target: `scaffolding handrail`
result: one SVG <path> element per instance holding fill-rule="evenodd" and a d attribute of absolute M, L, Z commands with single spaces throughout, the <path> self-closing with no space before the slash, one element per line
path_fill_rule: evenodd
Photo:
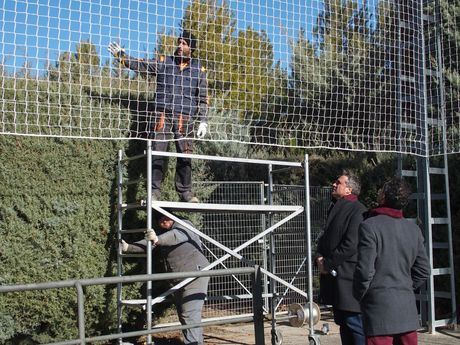
<path fill-rule="evenodd" d="M 268 160 L 260 159 L 244 158 L 236 157 L 218 156 L 195 154 L 182 153 L 162 151 L 153 151 L 152 155 L 158 156 L 197 159 L 211 161 L 219 161 L 236 163 L 257 164 L 267 165 L 270 164 L 274 166 L 280 166 L 302 168 L 304 163 L 300 162 L 281 161 L 275 160 Z M 135 155 L 130 157 L 126 157 L 120 161 L 125 162 L 145 157 L 149 154 L 145 153 L 143 154 Z"/>
<path fill-rule="evenodd" d="M 151 201 L 155 206 L 170 210 L 181 211 L 213 212 L 215 211 L 224 212 L 247 213 L 267 213 L 271 212 L 275 213 L 303 211 L 303 206 L 277 205 L 268 205 L 246 204 L 223 204 L 201 203 L 190 203 L 167 201 Z M 121 208 L 128 209 L 133 209 L 145 207 L 146 203 L 141 201 L 140 203 L 124 203 L 120 205 Z"/>

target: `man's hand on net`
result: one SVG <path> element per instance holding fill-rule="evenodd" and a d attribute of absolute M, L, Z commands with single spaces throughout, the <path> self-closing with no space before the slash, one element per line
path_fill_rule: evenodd
<path fill-rule="evenodd" d="M 149 230 L 145 232 L 145 239 L 148 241 L 152 241 L 155 246 L 158 242 L 158 238 L 154 230 Z"/>
<path fill-rule="evenodd" d="M 201 122 L 198 128 L 197 135 L 197 137 L 201 139 L 204 138 L 207 132 L 207 123 L 203 122 Z"/>
<path fill-rule="evenodd" d="M 121 58 L 125 53 L 125 51 L 117 42 L 113 42 L 109 44 L 108 49 L 108 50 L 113 56 L 117 58 Z"/>

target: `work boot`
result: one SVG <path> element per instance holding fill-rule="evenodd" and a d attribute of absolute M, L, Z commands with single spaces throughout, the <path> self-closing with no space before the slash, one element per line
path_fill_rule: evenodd
<path fill-rule="evenodd" d="M 192 192 L 183 192 L 181 196 L 181 201 L 183 202 L 198 203 L 199 201 L 199 199 L 198 198 L 194 196 Z"/>

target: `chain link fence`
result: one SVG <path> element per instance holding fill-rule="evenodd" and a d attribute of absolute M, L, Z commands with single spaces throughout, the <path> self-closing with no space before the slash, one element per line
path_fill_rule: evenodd
<path fill-rule="evenodd" d="M 278 228 L 274 232 L 274 248 L 270 250 L 268 237 L 249 246 L 241 252 L 244 258 L 254 263 L 270 270 L 283 279 L 304 291 L 308 291 L 307 268 L 306 225 L 304 213 Z M 247 241 L 286 215 L 282 214 L 275 214 L 267 215 L 244 213 L 226 213 L 204 213 L 202 221 L 202 231 L 229 248 L 234 248 Z M 252 305 L 250 290 L 251 283 L 246 275 L 239 276 L 235 275 L 226 277 L 213 277 L 209 283 L 208 299 L 206 303 L 203 316 L 207 318 L 251 313 Z M 210 182 L 205 185 L 214 189 L 206 202 L 221 204 L 240 204 L 255 205 L 268 203 L 268 186 L 263 182 Z M 330 201 L 330 187 L 310 187 L 311 225 L 313 247 L 322 229 Z M 305 205 L 305 190 L 304 186 L 280 185 L 274 185 L 272 192 L 273 205 Z M 306 303 L 305 298 L 277 283 L 276 289 L 278 296 L 278 310 L 284 310 L 284 307 L 292 303 Z M 222 250 L 204 241 L 205 253 L 210 261 L 214 261 L 225 254 Z M 237 259 L 232 256 L 217 268 L 236 268 L 246 266 Z M 264 291 L 265 311 L 269 312 L 270 281 L 264 276 Z M 314 275 L 314 299 L 316 299 L 318 286 L 318 273 L 315 268 Z"/>

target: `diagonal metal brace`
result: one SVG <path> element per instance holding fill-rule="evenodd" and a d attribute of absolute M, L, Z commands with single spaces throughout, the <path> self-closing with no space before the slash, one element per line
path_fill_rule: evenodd
<path fill-rule="evenodd" d="M 198 230 L 186 222 L 175 216 L 161 207 L 154 204 L 153 202 L 152 208 L 168 217 L 204 239 L 212 243 L 228 253 L 202 269 L 203 271 L 211 269 L 232 256 L 233 256 L 245 263 L 252 265 L 254 264 L 237 253 L 262 238 L 304 211 L 304 207 L 300 207 L 291 214 L 239 246 L 233 250 L 229 248 Z M 165 300 L 166 297 L 188 284 L 196 278 L 189 278 L 182 281 L 152 300 L 152 304 L 160 303 Z M 270 272 L 265 269 L 261 268 L 261 272 L 285 286 L 305 297 L 308 301 L 308 294 Z"/>

